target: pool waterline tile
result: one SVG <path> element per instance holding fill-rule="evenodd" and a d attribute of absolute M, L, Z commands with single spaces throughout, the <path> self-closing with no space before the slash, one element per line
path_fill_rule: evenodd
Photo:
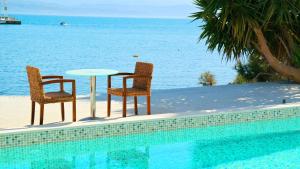
<path fill-rule="evenodd" d="M 57 128 L 46 130 L 22 131 L 14 133 L 13 132 L 0 134 L 0 148 L 22 146 L 26 146 L 36 144 L 42 144 L 54 142 L 59 142 L 76 140 L 89 139 L 104 137 L 120 136 L 125 135 L 141 133 L 145 133 L 168 130 L 172 130 L 188 128 L 196 128 L 229 124 L 249 122 L 264 120 L 279 119 L 300 116 L 300 107 L 296 106 L 296 107 L 269 109 L 251 110 L 236 112 L 224 112 L 215 114 L 199 115 L 157 119 L 133 121 L 127 122 L 122 122 L 99 124 L 88 126 L 79 126 L 73 127 Z"/>

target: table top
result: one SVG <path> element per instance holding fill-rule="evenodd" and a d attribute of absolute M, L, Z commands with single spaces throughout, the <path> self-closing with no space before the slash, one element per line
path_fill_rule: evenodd
<path fill-rule="evenodd" d="M 76 70 L 72 70 L 66 71 L 66 74 L 72 75 L 87 76 L 105 76 L 118 73 L 118 71 L 117 70 L 109 69 L 78 69 Z"/>

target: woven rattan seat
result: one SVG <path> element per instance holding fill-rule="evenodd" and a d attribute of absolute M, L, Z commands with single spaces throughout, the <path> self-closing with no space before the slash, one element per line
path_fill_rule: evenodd
<path fill-rule="evenodd" d="M 126 93 L 127 96 L 143 96 L 147 95 L 147 90 L 134 88 L 127 88 Z M 111 88 L 110 90 L 109 88 L 109 93 L 114 94 L 112 95 L 123 96 L 124 93 L 123 88 Z"/>
<path fill-rule="evenodd" d="M 35 124 L 34 123 L 35 109 L 35 104 L 36 102 L 40 104 L 40 125 L 44 124 L 43 123 L 44 109 L 44 104 L 53 103 L 61 103 L 61 108 L 62 120 L 63 122 L 65 118 L 64 109 L 64 102 L 73 102 L 73 121 L 76 121 L 76 91 L 75 80 L 67 79 L 63 79 L 63 76 L 52 75 L 50 76 L 41 76 L 40 74 L 40 70 L 37 68 L 31 66 L 27 66 L 26 68 L 27 72 L 30 89 L 30 93 L 32 104 L 31 125 Z M 60 84 L 60 91 L 54 92 L 49 92 L 45 93 L 44 90 L 44 85 L 48 85 L 49 84 Z M 72 94 L 68 93 L 64 91 L 64 83 L 66 83 L 67 82 L 72 83 Z M 51 79 L 53 80 L 48 80 Z"/>
<path fill-rule="evenodd" d="M 71 100 L 73 99 L 73 95 L 64 91 L 60 91 L 56 92 L 49 92 L 45 93 L 45 96 L 44 97 L 46 102 L 55 102 L 66 101 Z"/>
<path fill-rule="evenodd" d="M 107 92 L 108 96 L 107 97 L 108 102 L 107 107 L 108 116 L 110 116 L 111 110 L 111 95 L 122 96 L 123 98 L 123 117 L 126 117 L 126 108 L 127 96 L 134 96 L 134 102 L 135 112 L 136 116 L 138 113 L 137 100 L 137 96 L 146 96 L 147 98 L 147 114 L 150 115 L 151 113 L 151 107 L 150 103 L 151 93 L 151 84 L 153 69 L 153 64 L 149 63 L 141 62 L 137 62 L 136 64 L 134 73 L 120 73 L 108 76 L 108 85 Z M 113 76 L 123 76 L 123 87 L 121 88 L 111 88 L 111 80 Z M 131 88 L 127 88 L 127 80 L 129 79 L 133 79 L 133 84 Z"/>

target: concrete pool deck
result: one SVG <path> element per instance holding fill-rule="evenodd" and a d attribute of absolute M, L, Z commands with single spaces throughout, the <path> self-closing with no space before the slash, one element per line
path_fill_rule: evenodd
<path fill-rule="evenodd" d="M 144 120 L 163 118 L 209 114 L 221 112 L 233 112 L 254 109 L 264 109 L 280 107 L 300 106 L 300 85 L 295 84 L 277 83 L 253 83 L 255 84 L 233 85 L 229 85 L 210 87 L 201 87 L 163 90 L 152 90 L 152 115 L 146 115 L 145 100 L 144 96 L 139 98 L 139 115 L 135 116 L 133 112 L 133 98 L 128 98 L 128 110 L 127 108 L 128 118 L 121 118 L 122 106 L 122 101 L 120 97 L 112 97 L 112 116 L 109 118 L 106 117 L 106 94 L 102 94 L 97 97 L 97 111 L 95 120 L 89 120 L 90 113 L 89 110 L 89 97 L 79 96 L 77 100 L 77 122 L 71 123 L 71 103 L 65 103 L 66 122 L 61 122 L 60 108 L 60 104 L 50 104 L 45 106 L 44 123 L 43 127 L 38 125 L 39 117 L 39 106 L 36 106 L 35 126 L 29 125 L 30 121 L 31 102 L 29 96 L 0 96 L 0 133 L 12 132 L 18 130 L 35 130 L 62 127 L 66 127 L 88 125 L 129 121 Z M 282 105 L 283 98 L 287 103 Z"/>

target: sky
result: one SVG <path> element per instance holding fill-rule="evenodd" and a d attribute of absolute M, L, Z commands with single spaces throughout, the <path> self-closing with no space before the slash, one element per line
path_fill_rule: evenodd
<path fill-rule="evenodd" d="M 14 14 L 23 14 L 46 15 L 59 15 L 82 16 L 93 16 L 116 17 L 138 17 L 145 18 L 143 17 L 156 18 L 187 18 L 193 11 L 194 13 L 196 9 L 193 4 L 193 0 L 7 0 L 8 8 L 9 13 Z"/>

